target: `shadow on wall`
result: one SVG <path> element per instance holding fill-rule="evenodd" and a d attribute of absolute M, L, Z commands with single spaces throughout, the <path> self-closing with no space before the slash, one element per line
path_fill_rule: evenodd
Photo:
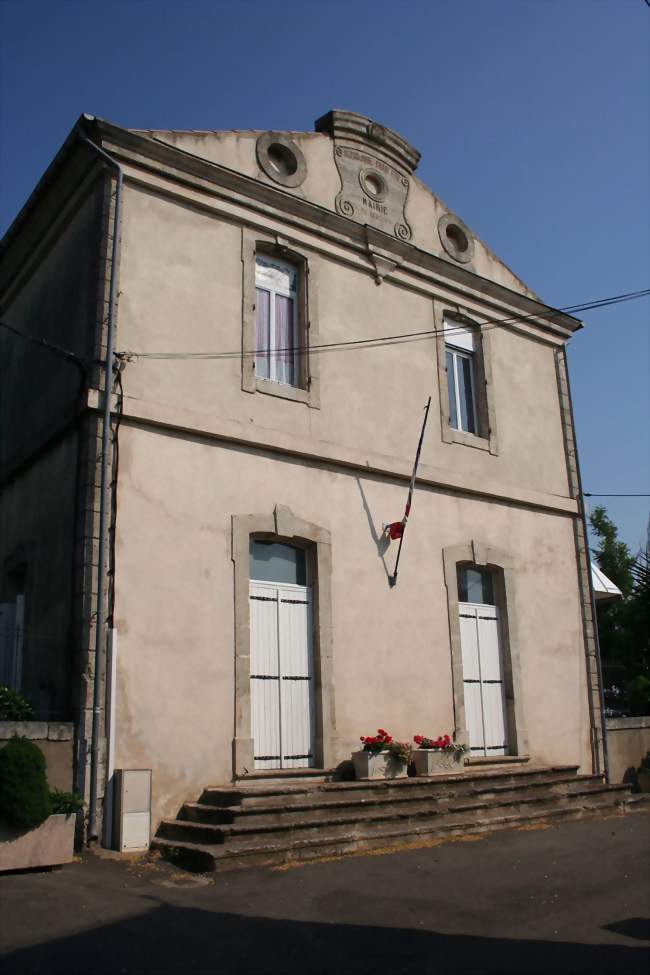
<path fill-rule="evenodd" d="M 462 972 L 501 975 L 529 973 L 588 973 L 592 975 L 647 975 L 647 950 L 637 947 L 448 935 L 409 929 L 291 921 L 213 912 L 184 907 L 173 907 L 154 900 L 155 907 L 146 914 L 5 955 L 3 973 L 21 973 L 129 973 L 246 973 L 287 975 L 313 973 L 352 975 L 378 975 L 395 972 L 439 975 Z"/>
<path fill-rule="evenodd" d="M 375 526 L 374 520 L 363 487 L 359 478 L 355 477 L 356 482 L 360 493 L 363 507 L 366 516 L 371 537 L 377 551 L 377 555 L 381 560 L 387 579 L 390 579 L 391 575 L 385 560 L 385 555 L 390 545 L 390 541 L 379 524 L 379 531 Z"/>

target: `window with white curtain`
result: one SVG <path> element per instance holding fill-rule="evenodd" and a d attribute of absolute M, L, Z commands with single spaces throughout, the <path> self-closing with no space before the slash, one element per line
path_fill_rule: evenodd
<path fill-rule="evenodd" d="M 450 426 L 460 431 L 474 434 L 478 432 L 476 400 L 475 330 L 451 319 L 444 318 L 444 331 L 449 407 L 449 418 Z"/>
<path fill-rule="evenodd" d="M 299 271 L 297 266 L 270 255 L 258 253 L 256 257 L 255 279 L 256 291 L 255 311 L 256 325 L 256 345 L 255 372 L 257 379 L 264 379 L 291 386 L 300 386 L 301 368 L 299 351 L 298 278 Z"/>

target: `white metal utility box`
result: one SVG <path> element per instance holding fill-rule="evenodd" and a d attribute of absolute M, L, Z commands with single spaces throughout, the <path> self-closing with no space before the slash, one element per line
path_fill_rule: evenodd
<path fill-rule="evenodd" d="M 143 850 L 148 849 L 150 844 L 151 818 L 151 770 L 138 770 L 116 769 L 114 774 L 115 806 L 114 835 L 116 839 L 116 848 L 121 852 Z"/>

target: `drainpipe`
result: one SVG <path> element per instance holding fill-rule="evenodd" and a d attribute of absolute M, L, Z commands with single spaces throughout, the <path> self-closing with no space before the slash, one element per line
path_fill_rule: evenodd
<path fill-rule="evenodd" d="M 93 694 L 93 710 L 91 751 L 88 840 L 96 840 L 98 833 L 97 826 L 100 720 L 102 712 L 101 701 L 101 686 L 104 673 L 107 622 L 104 607 L 107 586 L 105 565 L 108 546 L 108 523 L 107 500 L 112 386 L 115 328 L 115 310 L 117 294 L 117 262 L 123 178 L 122 169 L 116 161 L 81 131 L 78 135 L 116 172 L 116 185 L 107 327 L 105 369 L 105 378 L 100 479 L 98 573 L 95 655 L 95 668 Z"/>
<path fill-rule="evenodd" d="M 565 350 L 564 352 L 569 408 L 575 448 L 575 460 L 581 518 L 583 526 L 585 552 L 586 556 L 589 593 L 592 615 L 592 622 L 599 689 L 599 700 L 600 704 L 603 760 L 603 767 L 606 783 L 610 785 L 610 778 L 608 752 L 608 744 L 605 711 L 604 693 L 602 675 L 602 667 L 597 618 L 596 604 L 592 578 L 591 559 L 585 500 L 582 484 L 571 390 L 569 379 L 568 365 Z"/>

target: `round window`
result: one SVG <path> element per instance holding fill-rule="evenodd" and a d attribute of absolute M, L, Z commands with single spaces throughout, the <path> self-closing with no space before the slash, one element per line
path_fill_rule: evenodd
<path fill-rule="evenodd" d="M 460 263 L 466 263 L 472 260 L 474 253 L 474 243 L 471 233 L 464 223 L 452 214 L 445 214 L 438 220 L 438 232 L 441 243 L 447 254 Z"/>
<path fill-rule="evenodd" d="M 360 184 L 365 193 L 374 200 L 384 200 L 388 190 L 386 181 L 382 175 L 376 170 L 366 168 L 361 170 L 359 177 Z"/>
<path fill-rule="evenodd" d="M 460 253 L 465 253 L 469 247 L 469 242 L 467 236 L 460 226 L 456 224 L 449 224 L 446 228 L 446 236 L 456 250 Z"/>
<path fill-rule="evenodd" d="M 272 166 L 283 176 L 292 176 L 297 171 L 298 163 L 295 155 L 290 149 L 280 143 L 276 142 L 270 145 L 268 149 L 268 158 Z"/>
<path fill-rule="evenodd" d="M 307 174 L 307 170 L 305 158 L 299 146 L 291 139 L 281 133 L 266 133 L 258 138 L 256 146 L 256 154 L 259 165 L 265 175 L 275 182 L 292 189 L 302 184 Z"/>

